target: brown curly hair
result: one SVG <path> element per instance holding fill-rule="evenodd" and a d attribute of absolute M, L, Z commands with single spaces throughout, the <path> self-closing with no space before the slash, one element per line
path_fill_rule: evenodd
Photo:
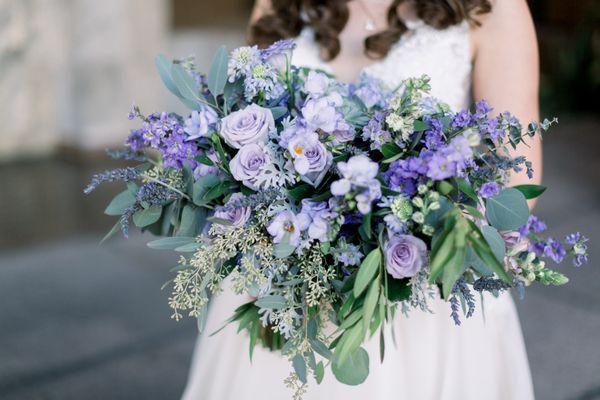
<path fill-rule="evenodd" d="M 297 37 L 305 26 L 310 26 L 314 31 L 316 41 L 320 49 L 321 56 L 326 62 L 334 59 L 340 52 L 339 34 L 344 28 L 348 20 L 349 12 L 347 3 L 351 0 L 272 0 L 272 11 L 258 19 L 250 28 L 249 42 L 262 46 L 266 46 L 280 39 Z M 465 20 L 472 24 L 478 25 L 475 16 L 491 12 L 491 4 L 489 0 L 412 0 L 417 16 L 425 23 L 437 29 L 443 29 L 460 23 Z M 384 58 L 394 43 L 398 41 L 407 28 L 398 14 L 398 6 L 408 0 L 394 0 L 389 9 L 387 17 L 388 23 L 387 29 L 368 36 L 365 40 L 365 54 L 371 58 L 376 59 Z"/>

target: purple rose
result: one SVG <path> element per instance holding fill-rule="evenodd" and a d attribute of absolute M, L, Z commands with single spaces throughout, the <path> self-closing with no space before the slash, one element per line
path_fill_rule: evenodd
<path fill-rule="evenodd" d="M 271 162 L 270 161 L 269 157 L 260 145 L 253 143 L 255 144 L 249 144 L 241 148 L 238 152 L 232 159 L 229 164 L 232 175 L 237 180 L 243 182 L 244 185 L 255 190 L 257 189 L 256 182 L 257 175 L 260 175 L 264 166 Z"/>
<path fill-rule="evenodd" d="M 391 276 L 397 279 L 412 277 L 427 263 L 427 246 L 423 241 L 411 235 L 396 235 L 391 237 L 384 245 L 384 249 L 386 264 L 386 269 Z"/>
<path fill-rule="evenodd" d="M 259 106 L 255 104 L 252 104 L 243 109 L 232 113 L 222 119 L 220 134 L 227 143 L 234 148 L 239 149 L 248 144 L 265 142 L 268 134 L 275 129 L 275 125 L 273 116 L 270 110 Z"/>
<path fill-rule="evenodd" d="M 244 195 L 240 193 L 234 193 L 227 202 L 224 207 L 217 209 L 214 214 L 214 217 L 217 218 L 228 221 L 231 223 L 231 227 L 243 227 L 246 223 L 250 217 L 251 211 L 250 206 L 231 207 L 232 203 L 234 203 L 244 198 Z M 219 230 L 223 231 L 227 230 L 230 226 L 224 225 L 220 225 Z"/>

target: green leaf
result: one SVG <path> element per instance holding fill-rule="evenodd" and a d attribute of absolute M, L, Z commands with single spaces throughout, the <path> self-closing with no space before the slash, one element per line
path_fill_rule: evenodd
<path fill-rule="evenodd" d="M 208 174 L 199 178 L 193 185 L 192 194 L 192 198 L 194 203 L 199 206 L 202 206 L 206 204 L 206 201 L 204 197 L 210 190 L 221 183 L 220 179 L 216 176 L 212 174 Z"/>
<path fill-rule="evenodd" d="M 362 232 L 366 238 L 368 240 L 372 239 L 372 229 L 371 225 L 372 215 L 373 214 L 369 213 L 365 215 L 364 214 L 360 230 L 361 228 Z"/>
<path fill-rule="evenodd" d="M 429 124 L 428 124 L 421 120 L 415 120 L 413 124 L 413 129 L 415 132 L 419 132 L 427 130 L 430 128 Z"/>
<path fill-rule="evenodd" d="M 356 324 L 362 317 L 362 313 L 360 309 L 356 309 L 358 310 L 353 311 L 348 317 L 343 320 L 339 327 L 340 330 L 344 330 L 350 328 Z"/>
<path fill-rule="evenodd" d="M 114 235 L 121 230 L 121 222 L 119 219 L 107 234 L 106 234 L 100 242 L 99 245 L 101 245 L 104 243 Z"/>
<path fill-rule="evenodd" d="M 479 199 L 477 195 L 472 187 L 465 179 L 461 178 L 455 178 L 456 185 L 459 190 L 463 193 L 467 195 L 470 199 L 476 202 L 478 202 Z"/>
<path fill-rule="evenodd" d="M 534 199 L 538 197 L 543 194 L 546 190 L 547 188 L 540 185 L 526 184 L 524 185 L 519 185 L 512 187 L 515 189 L 519 190 L 524 195 L 526 199 Z"/>
<path fill-rule="evenodd" d="M 113 216 L 119 216 L 123 214 L 126 210 L 134 205 L 136 201 L 135 195 L 129 190 L 125 190 L 114 197 L 105 210 L 105 214 Z"/>
<path fill-rule="evenodd" d="M 505 243 L 503 239 L 496 229 L 490 226 L 485 226 L 481 228 L 481 232 L 496 258 L 500 263 L 504 263 L 505 249 Z M 492 271 L 488 265 L 479 258 L 471 246 L 467 251 L 467 264 L 470 265 L 481 274 L 485 276 L 492 276 Z"/>
<path fill-rule="evenodd" d="M 202 200 L 205 204 L 222 196 L 225 194 L 230 192 L 229 187 L 230 189 L 230 182 L 220 182 L 220 183 L 208 189 L 203 195 Z"/>
<path fill-rule="evenodd" d="M 213 96 L 216 97 L 224 93 L 224 89 L 227 82 L 227 72 L 228 56 L 226 46 L 221 46 L 217 51 L 213 59 L 209 74 L 208 73 L 207 84 L 208 88 Z"/>
<path fill-rule="evenodd" d="M 353 291 L 355 298 L 358 298 L 367 287 L 376 274 L 379 269 L 382 257 L 381 251 L 378 247 L 369 253 L 365 258 L 361 264 L 359 268 L 354 286 Z"/>
<path fill-rule="evenodd" d="M 194 252 L 200 248 L 201 244 L 196 242 L 192 243 L 191 243 L 175 248 L 176 253 L 177 252 L 188 252 L 186 253 Z"/>
<path fill-rule="evenodd" d="M 293 199 L 297 201 L 310 197 L 314 192 L 314 188 L 311 185 L 304 183 L 296 186 L 292 188 L 287 191 L 289 196 Z"/>
<path fill-rule="evenodd" d="M 287 114 L 289 112 L 288 111 L 287 107 L 274 107 L 270 109 L 272 113 L 274 120 L 277 120 L 281 118 Z"/>
<path fill-rule="evenodd" d="M 381 152 L 386 159 L 389 158 L 395 157 L 397 155 L 402 152 L 402 150 L 399 146 L 394 143 L 387 143 L 382 146 L 381 151 Z"/>
<path fill-rule="evenodd" d="M 425 223 L 437 229 L 443 226 L 446 215 L 449 211 L 453 209 L 452 203 L 445 197 L 441 196 L 439 199 L 440 207 L 439 209 L 429 211 L 425 219 Z"/>
<path fill-rule="evenodd" d="M 317 353 L 327 359 L 329 359 L 332 357 L 332 353 L 326 345 L 321 341 L 317 339 L 309 339 L 310 344 L 312 349 Z"/>
<path fill-rule="evenodd" d="M 334 358 L 337 362 L 341 363 L 345 362 L 349 355 L 353 353 L 356 349 L 360 347 L 365 337 L 366 331 L 363 324 L 357 323 L 343 333 L 340 340 L 335 349 Z"/>
<path fill-rule="evenodd" d="M 362 347 L 358 347 L 355 351 L 348 355 L 347 359 L 341 362 L 334 359 L 332 366 L 332 371 L 337 380 L 342 383 L 349 385 L 359 385 L 365 381 L 369 373 L 369 357 L 367 352 Z"/>
<path fill-rule="evenodd" d="M 487 199 L 486 202 L 486 216 L 491 225 L 501 231 L 507 231 L 516 230 L 528 222 L 529 210 L 525 196 L 519 190 L 512 188 L 508 188 L 503 190 L 498 194 Z"/>
<path fill-rule="evenodd" d="M 162 206 L 158 205 L 155 205 L 148 208 L 137 211 L 133 216 L 133 220 L 135 225 L 140 228 L 148 226 L 154 223 L 160 219 L 162 212 Z"/>
<path fill-rule="evenodd" d="M 179 247 L 195 242 L 195 237 L 185 237 L 179 236 L 181 237 L 172 237 L 164 238 L 152 241 L 146 244 L 147 246 L 153 249 L 162 250 L 172 250 Z"/>
<path fill-rule="evenodd" d="M 193 77 L 189 75 L 187 71 L 179 64 L 173 64 L 171 68 L 171 75 L 176 86 L 178 90 L 182 97 L 190 101 L 195 102 L 202 101 L 199 95 L 199 91 L 200 89 L 198 84 Z"/>
<path fill-rule="evenodd" d="M 444 299 L 448 299 L 456 282 L 462 275 L 466 267 L 465 263 L 466 251 L 465 247 L 456 247 L 449 262 L 445 266 L 443 271 L 442 284 L 442 290 Z"/>
<path fill-rule="evenodd" d="M 443 196 L 447 196 L 454 190 L 454 186 L 448 182 L 446 181 L 441 181 L 437 183 L 437 189 Z"/>
<path fill-rule="evenodd" d="M 260 308 L 275 309 L 281 309 L 287 307 L 287 301 L 284 296 L 278 295 L 267 295 L 269 296 L 262 297 L 258 299 L 253 303 Z"/>
<path fill-rule="evenodd" d="M 430 277 L 429 282 L 434 283 L 443 271 L 446 265 L 452 258 L 455 248 L 454 244 L 455 238 L 455 234 L 454 229 L 446 229 L 436 241 L 436 246 L 433 247 L 430 257 L 431 258 L 430 265 Z"/>
<path fill-rule="evenodd" d="M 499 260 L 492 250 L 489 243 L 486 240 L 483 235 L 472 222 L 472 227 L 473 229 L 471 233 L 467 238 L 473 250 L 476 254 L 484 263 L 488 267 L 500 278 L 509 284 L 512 283 L 504 268 L 503 262 Z M 487 234 L 491 236 L 491 233 Z"/>
<path fill-rule="evenodd" d="M 182 211 L 181 221 L 179 227 L 177 231 L 177 236 L 197 236 L 202 230 L 206 222 L 206 210 L 192 205 L 186 205 Z"/>
<path fill-rule="evenodd" d="M 289 236 L 285 237 L 284 235 L 284 239 L 281 242 L 274 245 L 273 248 L 273 255 L 277 258 L 286 258 L 293 254 L 296 249 L 296 247 L 290 244 L 289 241 Z"/>
<path fill-rule="evenodd" d="M 162 80 L 167 89 L 179 98 L 181 95 L 175 84 L 171 75 L 171 71 L 173 63 L 161 54 L 155 57 L 155 64 Z"/>
<path fill-rule="evenodd" d="M 305 361 L 303 357 L 299 354 L 298 354 L 293 358 L 292 363 L 293 367 L 297 376 L 302 383 L 306 383 L 307 381 L 307 370 Z"/>
<path fill-rule="evenodd" d="M 325 373 L 323 362 L 319 362 L 316 366 L 315 370 L 314 371 L 315 381 L 316 379 L 317 384 L 320 384 L 322 381 L 324 377 L 324 373 Z"/>
<path fill-rule="evenodd" d="M 362 315 L 363 323 L 365 326 L 365 330 L 369 329 L 370 323 L 374 313 L 376 307 L 378 303 L 381 285 L 380 284 L 380 280 L 379 278 L 372 281 L 367 292 L 362 310 Z"/>
<path fill-rule="evenodd" d="M 410 279 L 396 279 L 388 274 L 387 279 L 387 299 L 392 302 L 396 302 L 405 300 L 409 298 L 411 293 Z"/>

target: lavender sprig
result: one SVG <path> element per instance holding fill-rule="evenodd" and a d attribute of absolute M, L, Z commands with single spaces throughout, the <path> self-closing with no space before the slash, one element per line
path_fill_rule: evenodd
<path fill-rule="evenodd" d="M 135 168 L 131 167 L 124 168 L 120 168 L 112 170 L 107 170 L 101 173 L 95 174 L 92 179 L 88 186 L 84 189 L 84 193 L 87 194 L 91 193 L 94 190 L 102 183 L 107 182 L 111 182 L 120 181 L 127 182 L 132 181 L 138 179 L 140 175 L 140 171 Z"/>

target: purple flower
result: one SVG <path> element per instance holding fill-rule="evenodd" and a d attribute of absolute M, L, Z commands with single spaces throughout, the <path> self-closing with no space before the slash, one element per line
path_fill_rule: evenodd
<path fill-rule="evenodd" d="M 244 226 L 249 219 L 251 214 L 251 210 L 249 206 L 239 206 L 241 207 L 229 208 L 219 208 L 214 212 L 214 217 L 230 222 L 232 224 L 230 226 L 226 225 L 219 225 L 219 231 L 225 231 L 231 227 L 239 228 Z M 227 205 L 234 203 L 244 198 L 244 195 L 240 193 L 234 193 L 229 199 L 226 204 Z"/>
<path fill-rule="evenodd" d="M 572 247 L 569 252 L 573 257 L 573 263 L 576 267 L 580 267 L 584 263 L 588 262 L 587 245 L 586 243 L 589 239 L 578 232 L 573 234 L 568 235 L 565 239 L 566 243 Z"/>
<path fill-rule="evenodd" d="M 545 231 L 547 227 L 544 221 L 540 220 L 539 218 L 534 215 L 530 215 L 527 222 L 524 226 L 519 229 L 519 234 L 522 236 L 526 236 L 532 233 L 539 233 Z"/>
<path fill-rule="evenodd" d="M 312 97 L 316 98 L 321 96 L 325 94 L 329 86 L 330 80 L 325 74 L 312 70 L 308 74 L 308 75 L 304 84 L 304 88 L 307 93 Z"/>
<path fill-rule="evenodd" d="M 373 150 L 380 150 L 383 144 L 388 143 L 392 141 L 392 137 L 390 132 L 384 129 L 384 124 L 387 114 L 378 110 L 374 115 L 364 127 L 362 132 L 362 136 L 363 140 L 371 142 L 370 147 Z"/>
<path fill-rule="evenodd" d="M 431 118 L 426 118 L 425 121 L 431 128 L 424 132 L 424 143 L 428 150 L 434 150 L 440 147 L 444 144 L 443 135 L 443 128 L 442 123 L 439 119 Z"/>
<path fill-rule="evenodd" d="M 344 196 L 353 190 L 358 190 L 358 194 L 354 198 L 357 202 L 357 208 L 363 215 L 368 214 L 371 210 L 371 203 L 381 197 L 381 190 L 380 183 L 376 178 L 378 171 L 378 165 L 366 156 L 362 155 L 352 156 L 347 162 L 338 162 L 337 167 L 343 179 L 336 181 L 331 184 L 331 193 L 335 196 Z"/>
<path fill-rule="evenodd" d="M 484 198 L 488 198 L 494 196 L 498 194 L 500 190 L 500 186 L 495 182 L 487 182 L 483 184 L 479 190 L 479 195 Z"/>
<path fill-rule="evenodd" d="M 213 148 L 211 148 L 205 152 L 206 157 L 212 161 L 213 161 L 214 165 L 210 166 L 203 163 L 198 162 L 193 172 L 195 179 L 211 174 L 216 175 L 219 173 L 219 168 L 216 166 L 218 162 L 218 158 Z"/>
<path fill-rule="evenodd" d="M 214 109 L 210 107 L 204 107 L 199 111 L 193 111 L 190 117 L 185 122 L 184 132 L 189 136 L 186 140 L 195 140 L 204 137 L 208 137 L 212 127 L 218 120 L 218 116 Z"/>
<path fill-rule="evenodd" d="M 388 239 L 384 246 L 384 250 L 386 265 L 386 269 L 391 276 L 397 279 L 408 278 L 413 276 L 423 268 L 427 262 L 427 247 L 425 243 L 418 238 L 411 235 L 394 235 Z"/>
<path fill-rule="evenodd" d="M 552 238 L 548 238 L 545 243 L 544 248 L 544 255 L 550 258 L 557 263 L 561 263 L 566 255 L 566 251 L 560 242 Z"/>
<path fill-rule="evenodd" d="M 429 161 L 428 168 L 427 176 L 434 180 L 443 180 L 455 176 L 456 172 L 456 162 L 451 160 L 450 157 L 443 154 L 434 154 Z"/>
<path fill-rule="evenodd" d="M 471 121 L 471 116 L 468 110 L 463 110 L 455 114 L 455 115 L 452 121 L 452 127 L 454 128 L 461 129 L 466 127 L 470 125 Z"/>
<path fill-rule="evenodd" d="M 248 144 L 255 143 L 264 143 L 269 133 L 275 129 L 275 125 L 272 113 L 269 109 L 261 107 L 255 104 L 252 104 L 243 109 L 232 113 L 222 119 L 220 134 L 229 145 L 234 148 L 239 149 Z"/>
<path fill-rule="evenodd" d="M 268 233 L 273 237 L 273 243 L 280 243 L 287 237 L 290 245 L 295 246 L 299 245 L 301 231 L 305 230 L 307 228 L 306 221 L 300 219 L 292 212 L 288 210 L 279 213 L 271 222 L 267 228 Z"/>
<path fill-rule="evenodd" d="M 291 64 L 292 53 L 296 45 L 293 39 L 288 39 L 284 40 L 280 40 L 274 43 L 266 49 L 260 51 L 261 58 L 266 62 L 270 64 L 273 68 L 281 73 L 285 72 L 286 68 Z"/>
<path fill-rule="evenodd" d="M 308 100 L 301 111 L 303 117 L 310 128 L 315 130 L 320 129 L 327 133 L 332 133 L 337 129 L 342 118 L 341 114 L 336 111 L 336 107 L 340 106 L 342 102 L 341 96 L 337 95 L 333 95 L 321 98 Z"/>
<path fill-rule="evenodd" d="M 257 190 L 256 181 L 257 177 L 261 174 L 264 167 L 271 162 L 268 156 L 260 145 L 254 143 L 243 146 L 232 159 L 229 164 L 232 176 L 237 180 L 243 182 L 243 184 L 252 189 Z"/>
<path fill-rule="evenodd" d="M 315 239 L 324 242 L 328 242 L 328 228 L 332 219 L 333 220 L 338 214 L 332 211 L 327 202 L 313 202 L 305 198 L 302 202 L 302 209 L 297 217 L 302 226 L 306 226 L 308 230 L 308 237 L 311 239 Z"/>
<path fill-rule="evenodd" d="M 310 173 L 319 173 L 325 170 L 330 164 L 333 156 L 328 152 L 324 145 L 320 142 L 318 136 L 315 132 L 296 135 L 290 139 L 288 145 L 288 149 L 294 160 L 294 167 L 300 175 L 306 175 Z"/>

